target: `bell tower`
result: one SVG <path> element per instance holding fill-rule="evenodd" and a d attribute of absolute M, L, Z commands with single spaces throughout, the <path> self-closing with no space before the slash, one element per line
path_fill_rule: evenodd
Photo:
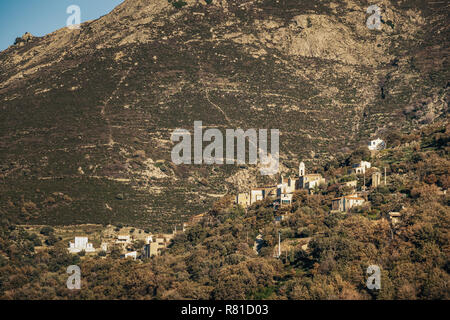
<path fill-rule="evenodd" d="M 305 166 L 304 162 L 301 162 L 299 166 L 299 177 L 303 177 L 305 174 Z"/>

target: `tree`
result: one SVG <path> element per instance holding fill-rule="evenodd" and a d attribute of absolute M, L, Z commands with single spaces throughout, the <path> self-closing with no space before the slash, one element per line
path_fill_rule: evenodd
<path fill-rule="evenodd" d="M 46 245 L 49 246 L 53 246 L 56 242 L 57 244 L 58 240 L 54 234 L 52 232 L 47 238 L 45 241 Z"/>
<path fill-rule="evenodd" d="M 55 231 L 54 230 L 52 227 L 48 226 L 43 226 L 45 227 L 41 228 L 40 233 L 43 235 L 48 236 Z"/>

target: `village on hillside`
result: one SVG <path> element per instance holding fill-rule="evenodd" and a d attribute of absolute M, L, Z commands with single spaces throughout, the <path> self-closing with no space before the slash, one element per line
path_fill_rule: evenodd
<path fill-rule="evenodd" d="M 93 244 L 89 242 L 89 238 L 85 236 L 76 236 L 73 242 L 69 242 L 68 252 L 75 254 L 82 252 L 86 254 L 92 253 L 96 253 L 101 256 L 105 256 L 114 250 L 119 253 L 121 258 L 130 258 L 134 260 L 148 258 L 152 256 L 159 255 L 164 248 L 166 248 L 177 232 L 175 231 L 170 234 L 160 234 L 156 235 L 142 234 L 120 234 L 115 237 L 110 237 L 103 240 L 99 248 L 94 248 Z"/>
<path fill-rule="evenodd" d="M 247 208 L 256 202 L 269 198 L 273 200 L 273 204 L 275 208 L 282 206 L 288 206 L 292 204 L 294 192 L 302 189 L 308 191 L 309 194 L 317 193 L 319 187 L 327 185 L 326 179 L 320 173 L 308 173 L 304 162 L 300 162 L 298 169 L 298 176 L 292 177 L 284 177 L 280 175 L 279 183 L 274 186 L 265 186 L 251 189 L 250 192 L 238 193 L 235 199 L 235 203 L 245 208 Z M 355 176 L 354 180 L 340 183 L 351 191 L 347 194 L 332 200 L 332 211 L 336 211 L 347 212 L 354 207 L 363 205 L 366 201 L 365 199 L 370 191 L 366 189 L 366 176 L 371 176 L 371 189 L 376 188 L 382 184 L 382 173 L 379 168 L 373 167 L 371 163 L 367 161 L 361 161 L 358 163 L 353 164 L 351 170 L 347 173 Z M 368 147 L 369 151 L 375 152 L 384 149 L 386 145 L 384 141 L 378 138 L 369 142 Z M 358 179 L 363 178 L 362 186 L 358 189 Z M 386 172 L 384 172 L 384 179 L 383 183 L 386 184 Z"/>
<path fill-rule="evenodd" d="M 189 228 L 197 224 L 207 215 L 203 213 L 191 217 L 188 222 L 183 223 L 183 230 L 175 230 L 169 234 L 152 234 L 148 232 L 123 232 L 110 233 L 106 236 L 102 236 L 100 247 L 95 248 L 87 236 L 78 235 L 69 244 L 68 251 L 73 254 L 97 254 L 102 257 L 113 252 L 119 253 L 121 258 L 143 259 L 158 255 L 169 245 L 177 233 L 185 232 Z M 327 185 L 327 181 L 320 173 L 308 173 L 305 163 L 301 162 L 298 168 L 298 176 L 286 176 L 280 175 L 277 185 L 264 186 L 250 189 L 249 192 L 238 193 L 234 199 L 234 204 L 246 209 L 255 203 L 267 199 L 272 199 L 275 216 L 275 223 L 278 223 L 289 215 L 288 210 L 278 214 L 280 208 L 287 207 L 292 204 L 294 193 L 299 190 L 304 190 L 311 194 L 317 193 L 319 188 Z M 371 190 L 386 183 L 386 173 L 375 167 L 369 161 L 361 161 L 358 163 L 354 163 L 349 170 L 348 174 L 356 179 L 340 183 L 349 193 L 332 200 L 330 213 L 335 212 L 349 212 L 352 208 L 368 204 L 367 197 Z M 379 138 L 368 142 L 368 148 L 373 154 L 385 148 L 385 142 Z M 399 221 L 401 214 L 397 212 L 390 212 L 389 216 L 393 225 Z M 370 179 L 370 187 L 366 189 L 366 177 Z M 358 179 L 362 179 L 362 183 L 358 185 Z M 258 241 L 256 239 L 255 248 Z"/>

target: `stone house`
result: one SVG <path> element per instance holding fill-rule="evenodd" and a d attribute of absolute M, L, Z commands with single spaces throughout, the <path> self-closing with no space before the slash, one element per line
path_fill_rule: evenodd
<path fill-rule="evenodd" d="M 332 210 L 340 211 L 343 212 L 347 212 L 353 207 L 362 205 L 365 201 L 363 198 L 359 197 L 356 195 L 349 195 L 347 196 L 339 197 L 332 200 Z"/>
<path fill-rule="evenodd" d="M 372 179 L 371 186 L 372 188 L 376 188 L 381 185 L 381 181 L 382 175 L 378 170 L 372 173 Z"/>
<path fill-rule="evenodd" d="M 249 193 L 240 193 L 236 196 L 235 203 L 236 204 L 241 206 L 244 208 L 250 207 L 251 201 Z"/>
<path fill-rule="evenodd" d="M 389 212 L 389 218 L 393 226 L 394 225 L 395 225 L 399 223 L 401 219 L 401 213 L 399 212 Z"/>

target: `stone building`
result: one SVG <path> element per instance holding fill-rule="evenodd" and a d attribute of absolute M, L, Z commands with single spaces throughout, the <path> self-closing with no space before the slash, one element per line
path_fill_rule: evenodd
<path fill-rule="evenodd" d="M 348 212 L 352 207 L 361 205 L 366 201 L 362 198 L 355 195 L 349 195 L 347 196 L 339 197 L 332 200 L 332 210 L 334 210 L 344 212 Z"/>
<path fill-rule="evenodd" d="M 371 184 L 372 188 L 376 188 L 381 185 L 381 181 L 382 175 L 379 171 L 374 171 L 372 174 L 372 180 Z"/>

